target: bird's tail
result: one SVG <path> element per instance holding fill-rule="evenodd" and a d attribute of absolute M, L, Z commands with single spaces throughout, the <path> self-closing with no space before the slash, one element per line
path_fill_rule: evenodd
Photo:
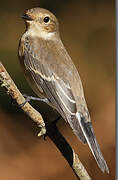
<path fill-rule="evenodd" d="M 98 144 L 95 136 L 94 133 L 91 122 L 87 121 L 89 122 L 85 121 L 85 118 L 84 117 L 80 117 L 80 115 L 78 112 L 77 117 L 78 121 L 79 119 L 79 124 L 83 133 L 88 144 L 97 163 L 99 167 L 102 171 L 103 172 L 107 171 L 105 172 L 109 173 L 109 169 L 100 149 L 99 144 Z"/>

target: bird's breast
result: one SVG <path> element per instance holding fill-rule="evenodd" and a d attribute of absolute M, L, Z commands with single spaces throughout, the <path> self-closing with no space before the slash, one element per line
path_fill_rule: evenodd
<path fill-rule="evenodd" d="M 34 79 L 34 77 L 33 77 L 31 72 L 30 72 L 26 66 L 26 61 L 30 61 L 30 56 L 35 57 L 36 55 L 35 51 L 29 47 L 32 47 L 29 45 L 33 45 L 32 43 L 28 41 L 29 39 L 25 36 L 27 35 L 23 35 L 20 41 L 18 50 L 19 60 L 22 70 L 26 79 L 33 90 L 39 97 L 44 97 L 46 96 L 43 90 L 42 89 L 38 83 L 38 86 Z M 26 56 L 26 50 L 28 55 L 29 53 L 29 56 Z"/>

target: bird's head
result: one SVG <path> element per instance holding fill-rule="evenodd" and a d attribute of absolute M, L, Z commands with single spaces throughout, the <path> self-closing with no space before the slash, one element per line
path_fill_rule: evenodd
<path fill-rule="evenodd" d="M 58 33 L 59 29 L 58 31 L 58 21 L 56 17 L 49 11 L 45 9 L 41 8 L 33 8 L 28 10 L 21 16 L 24 20 L 25 21 L 27 30 L 30 29 L 35 32 L 40 34 L 41 33 L 46 33 L 44 34 L 51 33 Z"/>

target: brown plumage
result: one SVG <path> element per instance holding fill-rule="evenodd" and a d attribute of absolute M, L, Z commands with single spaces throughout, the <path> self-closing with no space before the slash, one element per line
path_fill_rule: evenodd
<path fill-rule="evenodd" d="M 66 50 L 60 38 L 59 31 L 59 26 L 58 21 L 52 13 L 47 10 L 39 8 L 35 8 L 27 11 L 23 16 L 25 20 L 26 26 L 26 31 L 23 35 L 20 41 L 19 48 L 19 59 L 26 78 L 31 86 L 35 92 L 39 97 L 43 97 L 48 99 L 48 104 L 56 109 L 65 120 L 65 121 L 69 123 L 75 134 L 79 139 L 85 143 L 87 142 L 99 166 L 103 172 L 105 171 L 109 172 L 107 165 L 100 150 L 99 146 L 95 137 L 90 118 L 86 103 L 84 96 L 83 89 L 79 74 L 76 68 Z"/>

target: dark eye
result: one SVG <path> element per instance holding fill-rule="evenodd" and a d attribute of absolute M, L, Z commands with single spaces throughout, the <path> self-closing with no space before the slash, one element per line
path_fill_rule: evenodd
<path fill-rule="evenodd" d="M 47 23 L 49 22 L 50 18 L 48 16 L 44 18 L 44 22 Z"/>

